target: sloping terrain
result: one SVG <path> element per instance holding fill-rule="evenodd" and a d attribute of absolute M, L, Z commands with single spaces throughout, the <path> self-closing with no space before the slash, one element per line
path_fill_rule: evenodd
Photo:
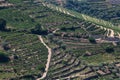
<path fill-rule="evenodd" d="M 66 7 L 77 11 L 81 13 L 86 14 L 90 16 L 95 17 L 106 20 L 107 21 L 109 21 L 118 26 L 120 25 L 119 22 L 120 24 L 120 15 L 119 11 L 120 7 L 120 1 L 118 0 L 98 0 L 100 1 L 96 0 L 92 1 L 94 0 L 88 0 L 85 2 L 72 2 L 74 3 L 67 1 L 69 2 L 66 6 Z"/>
<path fill-rule="evenodd" d="M 58 5 L 60 5 L 66 8 L 77 11 L 77 12 L 88 15 L 94 17 L 105 20 L 111 22 L 115 25 L 119 26 L 120 24 L 119 25 L 120 21 L 120 12 L 119 14 L 120 6 L 120 1 L 118 0 L 64 0 L 66 1 L 61 0 L 57 1 L 59 0 L 49 0 L 48 2 Z"/>
<path fill-rule="evenodd" d="M 7 28 L 9 28 L 8 32 L 2 31 L 0 31 L 1 40 L 0 44 L 7 43 L 7 50 L 2 48 L 4 47 L 1 44 L 1 51 L 8 55 L 8 57 L 10 61 L 6 63 L 2 63 L 0 64 L 1 68 L 0 73 L 0 79 L 4 80 L 8 79 L 19 80 L 38 80 L 42 79 L 47 80 L 55 80 L 59 79 L 68 80 L 68 79 L 73 80 L 91 80 L 98 79 L 102 80 L 119 79 L 120 69 L 119 71 L 120 65 L 120 45 L 119 32 L 118 32 L 111 28 L 107 28 L 100 25 L 87 20 L 76 17 L 72 15 L 67 12 L 66 13 L 67 9 L 63 10 L 60 10 L 63 8 L 59 8 L 59 10 L 49 7 L 50 6 L 42 3 L 44 2 L 34 1 L 33 2 L 27 1 L 22 1 L 18 4 L 16 1 L 16 6 L 14 7 L 9 8 L 0 10 L 1 11 L 1 15 L 4 15 L 0 18 L 4 18 L 7 22 Z M 47 31 L 47 33 L 42 33 L 41 35 L 41 29 Z M 12 13 L 8 14 L 9 10 L 13 12 L 16 15 L 12 15 Z M 34 34 L 30 30 L 34 30 L 38 32 Z M 36 24 L 40 23 L 41 27 L 38 26 L 35 28 Z M 20 20 L 23 19 L 22 21 Z"/>
<path fill-rule="evenodd" d="M 3 51 L 7 53 L 10 59 L 10 62 L 4 64 L 0 64 L 1 66 L 0 72 L 1 76 L 0 74 L 0 79 L 4 78 L 6 79 L 18 77 L 18 78 L 24 76 L 29 76 L 27 75 L 31 76 L 31 77 L 36 75 L 36 76 L 40 75 L 38 76 L 42 75 L 43 71 L 42 71 L 45 66 L 46 61 L 47 57 L 48 53 L 47 55 L 47 50 L 42 43 L 41 43 L 36 35 L 20 33 L 15 33 L 7 32 L 9 33 L 4 32 L 0 32 L 1 40 L 1 46 L 7 44 L 5 45 L 9 45 L 9 49 L 5 50 L 7 49 L 0 49 Z"/>
<path fill-rule="evenodd" d="M 113 37 L 115 35 L 119 37 L 120 29 L 118 26 L 114 26 L 112 23 L 99 19 L 94 18 L 83 14 L 81 14 L 77 12 L 73 11 L 60 7 L 56 6 L 52 4 L 44 3 L 45 2 L 41 3 L 45 6 L 54 10 L 56 10 L 62 13 L 75 17 L 86 21 L 94 23 L 100 25 L 96 27 L 98 27 L 104 29 L 108 31 L 108 34 L 110 31 L 110 37 Z"/>

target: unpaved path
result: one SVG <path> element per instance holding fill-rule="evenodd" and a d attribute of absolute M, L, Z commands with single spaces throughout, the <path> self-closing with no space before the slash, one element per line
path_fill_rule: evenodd
<path fill-rule="evenodd" d="M 113 30 L 111 29 L 107 29 L 108 33 L 107 34 L 108 37 L 114 37 L 115 34 Z"/>
<path fill-rule="evenodd" d="M 107 31 L 107 37 L 109 37 L 110 30 L 108 28 Z"/>
<path fill-rule="evenodd" d="M 45 78 L 47 74 L 49 68 L 51 57 L 52 53 L 51 48 L 47 46 L 47 45 L 43 40 L 42 36 L 39 35 L 38 37 L 41 42 L 42 44 L 43 42 L 43 44 L 48 50 L 48 57 L 46 65 L 45 71 L 42 76 L 43 77 L 41 77 L 36 80 L 40 80 Z"/>
<path fill-rule="evenodd" d="M 119 38 L 120 38 L 120 33 L 117 33 Z"/>
<path fill-rule="evenodd" d="M 112 29 L 104 28 L 104 27 L 100 26 L 101 29 L 107 30 L 106 36 L 107 35 L 107 37 L 115 37 L 115 32 Z M 118 33 L 119 36 L 119 33 Z M 99 26 L 98 26 L 99 27 Z"/>
<path fill-rule="evenodd" d="M 59 30 L 61 29 L 58 28 L 51 33 L 55 33 Z"/>
<path fill-rule="evenodd" d="M 111 29 L 110 28 L 111 34 L 110 32 L 110 37 L 114 37 L 115 34 L 113 30 Z"/>

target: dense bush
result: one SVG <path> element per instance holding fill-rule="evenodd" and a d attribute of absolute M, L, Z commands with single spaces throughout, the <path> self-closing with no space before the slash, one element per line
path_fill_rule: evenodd
<path fill-rule="evenodd" d="M 9 43 L 8 43 L 4 41 L 3 43 L 2 41 L 2 46 L 4 50 L 9 50 L 10 48 L 10 47 Z"/>
<path fill-rule="evenodd" d="M 92 43 L 96 43 L 96 41 L 93 37 L 89 37 L 89 41 Z"/>
<path fill-rule="evenodd" d="M 35 80 L 35 78 L 31 75 L 28 75 L 21 77 L 20 80 Z"/>
<path fill-rule="evenodd" d="M 62 64 L 67 65 L 68 62 L 64 60 L 63 59 Z"/>
<path fill-rule="evenodd" d="M 66 44 L 61 44 L 61 46 L 60 47 L 65 50 L 66 48 Z"/>
<path fill-rule="evenodd" d="M 66 31 L 68 29 L 66 27 L 62 27 L 61 30 Z"/>
<path fill-rule="evenodd" d="M 51 34 L 48 34 L 48 39 L 51 41 L 53 41 L 54 34 L 53 36 L 52 32 Z"/>
<path fill-rule="evenodd" d="M 31 29 L 31 32 L 34 34 L 42 34 L 46 35 L 47 34 L 47 30 L 43 30 L 41 25 L 40 24 L 36 24 L 34 28 Z"/>
<path fill-rule="evenodd" d="M 5 63 L 10 61 L 9 57 L 4 53 L 2 52 L 0 52 L 0 63 Z"/>
<path fill-rule="evenodd" d="M 111 46 L 107 46 L 105 50 L 106 52 L 110 53 L 114 52 L 114 48 Z"/>
<path fill-rule="evenodd" d="M 6 21 L 4 19 L 0 19 L 0 30 L 3 31 L 6 29 Z"/>
<path fill-rule="evenodd" d="M 37 69 L 43 72 L 45 71 L 45 66 L 41 64 L 42 65 L 37 66 Z"/>

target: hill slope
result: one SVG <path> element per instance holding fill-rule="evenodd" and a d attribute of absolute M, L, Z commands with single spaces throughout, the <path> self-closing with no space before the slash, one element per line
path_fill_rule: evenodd
<path fill-rule="evenodd" d="M 76 17 L 72 14 L 71 16 L 71 13 L 76 13 L 76 12 L 62 8 L 60 6 L 59 10 L 56 10 L 56 8 L 52 6 L 38 2 L 23 1 L 21 0 L 21 3 L 16 3 L 14 7 L 3 9 L 1 11 L 4 19 L 7 20 L 7 29 L 9 30 L 4 31 L 0 31 L 1 40 L 0 51 L 1 51 L 7 55 L 10 61 L 8 63 L 4 63 L 0 64 L 1 68 L 0 73 L 0 79 L 5 80 L 3 79 L 22 80 L 34 80 L 38 79 L 38 80 L 43 76 L 45 80 L 68 79 L 80 79 L 84 80 L 101 79 L 119 79 L 119 75 L 120 53 L 120 44 L 117 31 L 114 33 L 113 29 L 108 29 L 90 21 L 84 20 L 86 19 Z M 7 51 L 3 46 L 3 42 L 7 43 Z M 8 14 L 9 10 L 12 11 L 15 15 L 10 15 Z M 52 52 L 50 56 L 48 55 L 48 51 Z M 41 34 L 41 31 L 46 32 Z M 41 36 L 43 36 L 38 38 L 39 34 Z M 70 11 L 71 12 L 66 12 L 66 11 Z M 13 21 L 14 23 L 11 22 Z"/>

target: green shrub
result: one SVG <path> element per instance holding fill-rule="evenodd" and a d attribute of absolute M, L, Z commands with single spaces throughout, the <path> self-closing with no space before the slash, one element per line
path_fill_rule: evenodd
<path fill-rule="evenodd" d="M 4 50 L 9 50 L 10 48 L 10 47 L 9 43 L 4 41 L 3 43 L 2 41 L 2 46 Z"/>
<path fill-rule="evenodd" d="M 21 77 L 20 80 L 35 80 L 35 78 L 31 75 L 28 75 Z"/>
<path fill-rule="evenodd" d="M 0 19 L 0 30 L 3 31 L 6 29 L 6 21 L 4 19 Z"/>
<path fill-rule="evenodd" d="M 43 30 L 41 25 L 40 24 L 36 24 L 34 28 L 31 29 L 31 33 L 36 34 L 41 34 L 46 35 L 47 34 L 47 30 Z"/>
<path fill-rule="evenodd" d="M 89 41 L 92 43 L 96 43 L 96 41 L 93 37 L 89 37 Z"/>
<path fill-rule="evenodd" d="M 0 63 L 5 63 L 10 61 L 9 57 L 4 53 L 2 52 L 0 52 Z"/>
<path fill-rule="evenodd" d="M 62 31 L 66 31 L 68 29 L 66 27 L 62 27 L 61 29 Z"/>
<path fill-rule="evenodd" d="M 63 59 L 62 64 L 67 65 L 68 62 L 64 60 Z"/>
<path fill-rule="evenodd" d="M 66 44 L 61 44 L 61 46 L 60 47 L 65 50 L 66 48 Z"/>
<path fill-rule="evenodd" d="M 45 71 L 45 66 L 41 64 L 42 65 L 37 66 L 37 69 L 43 72 Z"/>
<path fill-rule="evenodd" d="M 109 47 L 106 47 L 105 51 L 108 53 L 110 53 L 114 52 L 114 48 L 111 46 L 107 46 Z"/>

